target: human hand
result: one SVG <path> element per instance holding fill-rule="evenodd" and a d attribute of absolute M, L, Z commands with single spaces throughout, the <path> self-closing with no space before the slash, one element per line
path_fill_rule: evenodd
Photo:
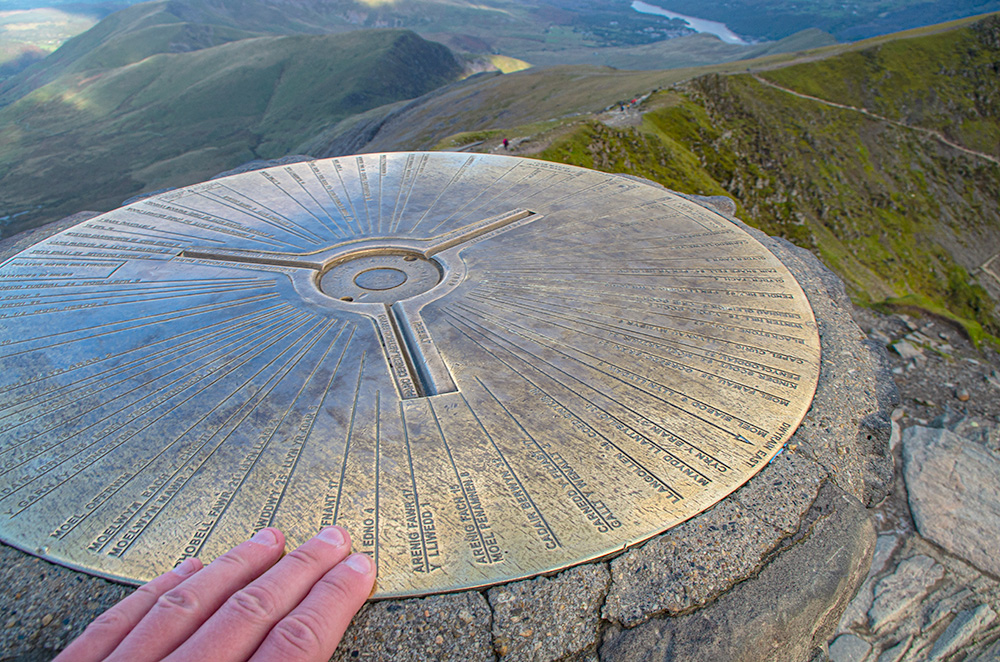
<path fill-rule="evenodd" d="M 350 536 L 341 527 L 329 527 L 282 558 L 286 540 L 279 530 L 268 527 L 205 567 L 196 559 L 188 558 L 173 570 L 155 578 L 93 621 L 53 662 L 177 662 L 203 660 L 218 662 L 328 662 L 350 621 L 373 591 L 376 567 L 366 554 L 350 554 Z"/>

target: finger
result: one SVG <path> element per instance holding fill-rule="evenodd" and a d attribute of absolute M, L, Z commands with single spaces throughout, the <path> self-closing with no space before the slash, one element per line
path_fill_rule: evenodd
<path fill-rule="evenodd" d="M 200 659 L 222 662 L 226 660 L 246 660 L 253 654 L 275 624 L 288 614 L 307 596 L 314 585 L 328 572 L 350 554 L 350 536 L 341 527 L 329 527 L 287 555 L 250 585 L 234 593 L 219 610 L 187 641 L 168 658 L 169 662 Z"/>
<path fill-rule="evenodd" d="M 250 662 L 271 662 L 276 659 L 285 662 L 327 662 L 340 641 L 352 618 L 371 594 L 375 580 L 375 565 L 367 555 L 359 553 L 352 555 L 325 574 L 298 606 L 275 626 L 250 660 Z"/>
<path fill-rule="evenodd" d="M 162 659 L 186 640 L 234 593 L 258 577 L 279 559 L 284 549 L 284 538 L 279 530 L 266 528 L 257 533 L 254 537 L 221 556 L 188 580 L 163 594 L 150 609 L 146 615 L 107 659 L 111 662 L 142 662 Z"/>
<path fill-rule="evenodd" d="M 140 587 L 130 595 L 94 620 L 85 631 L 55 658 L 54 662 L 98 662 L 111 653 L 150 610 L 159 597 L 179 584 L 202 568 L 201 562 L 194 558 L 188 558 L 171 571 L 163 574 Z"/>

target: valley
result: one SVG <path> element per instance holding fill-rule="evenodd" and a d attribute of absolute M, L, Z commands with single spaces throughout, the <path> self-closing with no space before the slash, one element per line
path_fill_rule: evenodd
<path fill-rule="evenodd" d="M 235 0 L 206 5 L 180 0 L 139 4 L 110 16 L 39 63 L 0 84 L 0 225 L 5 237 L 82 209 L 108 210 L 130 197 L 203 180 L 248 161 L 298 154 L 322 157 L 363 152 L 437 149 L 498 152 L 507 137 L 512 153 L 644 177 L 686 194 L 731 196 L 746 222 L 814 251 L 843 278 L 855 303 L 886 310 L 934 312 L 979 343 L 999 336 L 1000 283 L 992 274 L 1000 238 L 1000 87 L 1000 22 L 997 17 L 969 18 L 840 45 L 818 30 L 763 44 L 727 44 L 705 33 L 637 43 L 634 23 L 603 32 L 592 28 L 614 11 L 643 20 L 628 4 L 577 7 L 591 22 L 582 24 L 566 2 L 469 4 L 377 5 L 351 14 L 348 1 L 298 6 L 252 0 L 234 14 Z M 588 62 L 596 48 L 604 59 L 628 70 Z M 358 32 L 357 27 L 388 23 L 402 27 Z M 685 30 L 668 19 L 653 16 L 663 28 Z M 522 71 L 514 54 L 537 66 Z"/>

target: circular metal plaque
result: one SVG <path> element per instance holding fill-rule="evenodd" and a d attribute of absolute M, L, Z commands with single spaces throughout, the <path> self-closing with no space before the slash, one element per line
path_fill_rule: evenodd
<path fill-rule="evenodd" d="M 356 548 L 377 557 L 380 596 L 409 596 L 485 585 L 540 574 L 603 556 L 663 531 L 718 502 L 764 466 L 793 432 L 811 403 L 819 371 L 819 339 L 809 303 L 787 269 L 756 240 L 723 216 L 660 188 L 618 176 L 533 160 L 468 154 L 400 153 L 337 158 L 241 174 L 156 196 L 86 221 L 11 258 L 0 267 L 0 533 L 7 543 L 88 572 L 135 582 L 147 580 L 192 555 L 211 559 L 265 526 L 280 526 L 293 546 L 335 522 L 349 528 Z"/>

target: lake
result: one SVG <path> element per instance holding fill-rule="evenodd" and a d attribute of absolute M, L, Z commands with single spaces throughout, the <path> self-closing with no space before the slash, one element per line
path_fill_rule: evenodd
<path fill-rule="evenodd" d="M 639 0 L 634 0 L 631 5 L 634 10 L 640 13 L 657 15 L 672 19 L 679 19 L 685 21 L 695 32 L 714 34 L 726 43 L 737 44 L 744 44 L 748 43 L 730 30 L 725 24 L 671 12 Z"/>

